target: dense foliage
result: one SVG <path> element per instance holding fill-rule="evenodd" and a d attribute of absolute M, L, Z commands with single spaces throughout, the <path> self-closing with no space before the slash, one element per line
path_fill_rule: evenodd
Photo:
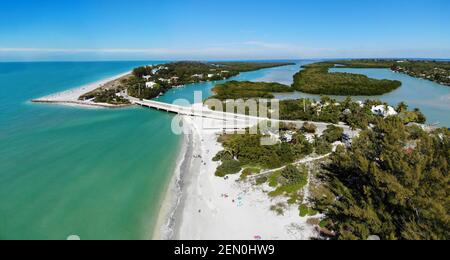
<path fill-rule="evenodd" d="M 368 59 L 366 60 L 347 60 L 333 61 L 333 63 L 338 64 L 342 67 L 349 68 L 388 68 L 396 72 L 403 73 L 407 74 L 413 77 L 426 79 L 445 85 L 450 86 L 450 62 L 439 61 L 431 60 L 402 60 Z"/>
<path fill-rule="evenodd" d="M 261 139 L 265 136 L 261 134 L 225 134 L 219 137 L 218 141 L 224 146 L 224 151 L 219 152 L 212 160 L 225 162 L 235 160 L 237 160 L 243 168 L 274 169 L 294 162 L 311 154 L 314 150 L 314 146 L 306 138 L 302 132 L 294 132 L 282 126 L 280 130 L 280 135 L 283 135 L 286 131 L 293 132 L 292 140 L 289 142 L 281 141 L 274 145 L 269 146 L 261 144 Z"/>
<path fill-rule="evenodd" d="M 271 146 L 265 146 L 261 145 L 261 141 L 262 135 L 240 134 L 235 135 L 224 135 L 219 138 L 219 140 L 227 150 L 231 152 L 235 158 L 237 158 L 242 165 L 251 165 L 269 169 L 276 168 L 294 162 L 295 159 L 301 157 L 303 153 L 303 151 L 299 145 L 299 149 L 295 149 L 295 147 L 286 143 L 282 143 Z"/>
<path fill-rule="evenodd" d="M 373 234 L 385 239 L 450 239 L 450 198 L 449 194 L 450 134 L 446 129 L 429 134 L 416 127 L 406 127 L 398 117 L 389 117 L 385 119 L 378 119 L 374 128 L 365 130 L 353 142 L 352 146 L 348 149 L 340 147 L 332 157 L 330 164 L 325 166 L 326 170 L 323 177 L 332 196 L 321 196 L 315 199 L 314 203 L 318 209 L 326 215 L 327 228 L 335 232 L 334 239 L 366 239 Z"/>
<path fill-rule="evenodd" d="M 241 164 L 240 162 L 233 159 L 226 159 L 228 160 L 223 160 L 221 165 L 219 166 L 218 167 L 216 171 L 216 176 L 221 177 L 225 177 L 226 175 L 235 174 L 241 171 Z"/>
<path fill-rule="evenodd" d="M 353 101 L 350 97 L 341 102 L 327 97 L 323 96 L 319 102 L 310 99 L 288 100 L 284 100 L 280 102 L 280 119 L 285 120 L 297 120 L 323 122 L 327 122 L 336 124 L 342 122 L 355 129 L 364 129 L 368 127 L 370 123 L 374 123 L 379 116 L 373 114 L 371 110 L 373 106 L 383 105 L 387 105 L 387 104 L 374 100 L 367 100 L 363 103 Z M 422 112 L 417 108 L 409 112 L 406 104 L 402 103 L 397 108 L 398 116 L 402 119 L 405 124 L 412 123 L 418 123 L 422 124 L 426 122 L 426 119 Z"/>
<path fill-rule="evenodd" d="M 342 141 L 344 130 L 343 128 L 332 125 L 329 125 L 325 131 L 323 133 L 322 138 L 324 138 L 327 142 L 332 143 L 339 141 Z"/>
<path fill-rule="evenodd" d="M 429 80 L 445 85 L 450 86 L 450 62 L 423 61 L 409 61 L 405 62 L 397 63 L 391 67 L 392 70 L 397 72 L 404 73 L 417 78 L 421 78 Z"/>
<path fill-rule="evenodd" d="M 286 180 L 286 184 L 296 184 L 301 183 L 303 186 L 307 184 L 307 172 L 298 170 L 298 167 L 292 165 L 288 165 L 282 170 L 281 171 L 281 177 L 282 177 Z"/>
<path fill-rule="evenodd" d="M 91 92 L 84 95 L 79 99 L 84 100 L 91 100 L 97 103 L 104 103 L 116 105 L 126 105 L 131 103 L 126 99 L 115 94 L 118 92 L 116 89 L 102 89 L 100 90 Z"/>
<path fill-rule="evenodd" d="M 401 82 L 397 81 L 372 79 L 364 75 L 347 73 L 330 73 L 329 69 L 335 66 L 335 63 L 329 62 L 321 62 L 303 66 L 303 70 L 302 70 L 294 76 L 294 80 L 293 87 L 297 90 L 302 92 L 314 94 L 335 95 L 351 96 L 352 95 L 364 95 L 368 96 L 381 95 L 392 91 L 401 86 Z"/>
<path fill-rule="evenodd" d="M 272 93 L 290 92 L 294 91 L 290 87 L 282 84 L 276 83 L 252 82 L 246 81 L 242 82 L 238 81 L 230 81 L 216 86 L 211 90 L 216 94 L 209 98 L 213 99 L 217 99 L 223 101 L 229 99 L 238 99 L 261 98 L 266 98 L 270 99 L 274 97 Z"/>
<path fill-rule="evenodd" d="M 162 65 L 138 67 L 133 70 L 133 78 L 127 83 L 130 95 L 138 98 L 149 99 L 153 98 L 161 94 L 175 86 L 185 85 L 195 83 L 207 81 L 214 81 L 227 79 L 237 75 L 241 72 L 251 71 L 256 70 L 281 66 L 290 65 L 290 63 L 273 62 L 269 63 L 263 62 L 223 62 L 219 63 L 181 61 L 183 62 L 175 62 Z M 148 80 L 158 84 L 158 88 L 147 90 L 143 87 Z"/>

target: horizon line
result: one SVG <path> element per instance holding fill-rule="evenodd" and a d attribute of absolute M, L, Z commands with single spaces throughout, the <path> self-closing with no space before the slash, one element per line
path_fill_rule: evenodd
<path fill-rule="evenodd" d="M 140 62 L 151 61 L 160 62 L 158 61 L 169 62 L 191 61 L 200 62 L 215 62 L 213 61 L 222 62 L 242 62 L 249 61 L 247 62 L 260 61 L 297 61 L 320 60 L 365 60 L 373 59 L 380 60 L 429 60 L 446 61 L 450 61 L 450 57 L 448 58 L 442 58 L 420 57 L 360 57 L 356 58 L 342 57 L 338 58 L 320 57 L 315 58 L 273 58 L 267 59 L 263 58 L 247 59 L 249 58 L 243 59 L 104 59 L 94 60 L 96 59 L 88 60 L 81 59 L 79 60 L 67 60 L 63 59 L 59 60 L 0 60 L 0 63 L 45 63 L 68 62 L 135 62 L 133 61 Z"/>

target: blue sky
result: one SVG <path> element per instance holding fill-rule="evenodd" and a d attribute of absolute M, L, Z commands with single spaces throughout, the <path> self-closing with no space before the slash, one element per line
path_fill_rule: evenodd
<path fill-rule="evenodd" d="M 0 0 L 0 60 L 116 60 L 145 59 L 266 59 L 335 58 L 376 57 L 403 57 L 450 58 L 450 0 L 214 0 Z"/>

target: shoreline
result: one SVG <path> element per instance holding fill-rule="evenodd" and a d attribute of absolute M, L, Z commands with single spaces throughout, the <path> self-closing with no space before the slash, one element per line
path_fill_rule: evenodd
<path fill-rule="evenodd" d="M 183 188 L 184 184 L 183 181 L 186 175 L 189 174 L 187 167 L 190 167 L 193 155 L 193 151 L 195 147 L 193 134 L 190 135 L 183 135 L 182 145 L 181 146 L 174 171 L 171 176 L 169 183 L 163 194 L 160 207 L 157 213 L 157 221 L 151 239 L 154 240 L 173 240 L 176 231 L 175 228 L 178 208 L 182 208 L 183 192 Z M 186 122 L 186 117 L 182 120 Z M 186 125 L 193 126 L 188 124 Z"/>
<path fill-rule="evenodd" d="M 184 146 L 178 160 L 176 169 L 171 178 L 170 184 L 163 197 L 152 239 L 157 240 L 282 240 L 290 239 L 306 240 L 316 236 L 315 227 L 307 223 L 308 217 L 303 218 L 299 216 L 298 206 L 288 206 L 284 215 L 279 215 L 270 209 L 275 204 L 286 201 L 285 197 L 270 198 L 267 193 L 272 189 L 267 185 L 257 186 L 247 181 L 241 182 L 239 174 L 230 175 L 227 179 L 216 177 L 214 173 L 220 163 L 211 160 L 224 147 L 216 140 L 221 131 L 203 130 L 195 119 L 188 117 L 184 117 L 185 124 L 192 131 L 191 135 L 185 136 Z"/>
<path fill-rule="evenodd" d="M 79 100 L 79 97 L 102 87 L 106 84 L 126 76 L 130 75 L 133 71 L 126 71 L 128 72 L 118 74 L 113 76 L 90 83 L 71 89 L 55 93 L 42 97 L 30 100 L 33 103 L 58 104 L 61 105 L 81 107 L 96 108 L 123 108 L 133 106 L 131 105 L 115 105 L 104 103 L 97 103 L 89 101 L 83 101 Z"/>

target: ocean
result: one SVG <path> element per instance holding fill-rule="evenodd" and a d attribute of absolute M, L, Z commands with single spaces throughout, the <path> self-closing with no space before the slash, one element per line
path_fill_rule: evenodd
<path fill-rule="evenodd" d="M 141 108 L 111 109 L 91 109 L 30 103 L 29 100 L 87 84 L 125 72 L 141 65 L 162 63 L 157 61 L 143 62 L 86 62 L 0 63 L 0 239 L 66 239 L 70 236 L 77 236 L 82 239 L 148 239 L 152 236 L 160 204 L 176 166 L 183 137 L 174 135 L 171 130 L 172 114 Z M 380 70 L 364 70 L 359 72 L 373 76 L 399 78 L 405 83 L 401 90 L 405 93 L 415 93 L 407 102 L 426 96 L 440 100 L 450 95 L 450 88 L 399 74 L 393 74 Z M 291 85 L 293 76 L 306 61 L 295 65 L 244 73 L 230 80 L 275 81 Z M 182 98 L 193 102 L 193 91 L 201 91 L 204 99 L 211 95 L 211 88 L 221 81 L 188 85 L 183 88 L 172 89 L 157 100 L 167 102 Z M 436 104 L 429 101 L 412 104 L 423 109 L 430 120 L 448 123 L 449 102 Z M 379 97 L 388 101 L 397 101 L 398 93 Z M 428 84 L 432 84 L 432 88 L 423 88 Z"/>
<path fill-rule="evenodd" d="M 103 109 L 84 109 L 53 105 L 31 104 L 29 99 L 72 88 L 128 71 L 137 66 L 156 62 L 91 62 L 87 63 L 4 63 L 0 64 L 0 218 L 0 239 L 65 239 L 72 234 L 84 239 L 143 239 L 151 237 L 158 206 L 174 167 L 174 162 L 177 157 L 182 138 L 171 133 L 170 125 L 171 115 L 137 108 L 115 110 Z"/>

